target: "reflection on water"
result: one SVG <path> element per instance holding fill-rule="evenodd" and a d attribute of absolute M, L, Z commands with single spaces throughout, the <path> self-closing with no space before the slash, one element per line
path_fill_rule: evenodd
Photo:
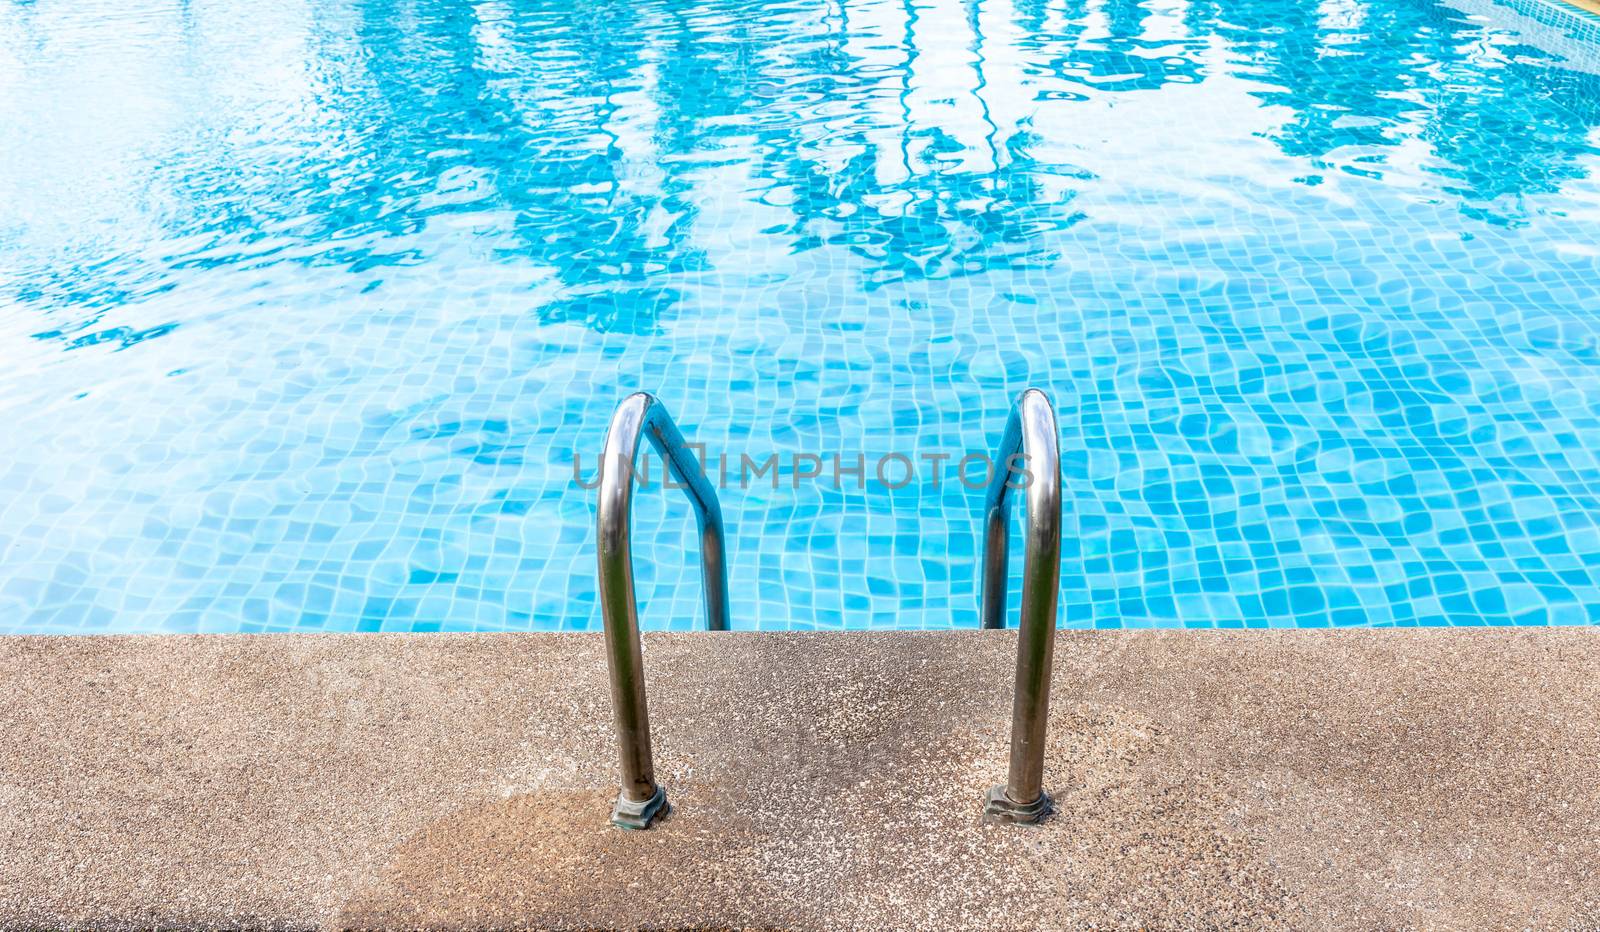
<path fill-rule="evenodd" d="M 352 12 L 293 5 L 264 24 L 237 10 L 185 3 L 112 16 L 67 4 L 13 5 L 5 14 L 11 207 L 5 243 L 16 268 L 15 298 L 56 324 L 38 335 L 80 346 L 135 342 L 165 329 L 103 327 L 105 311 L 179 287 L 214 266 L 335 265 L 360 274 L 429 261 L 429 220 L 456 214 L 487 224 L 496 254 L 549 271 L 564 287 L 539 310 L 546 320 L 649 333 L 681 294 L 672 277 L 708 271 L 697 228 L 725 229 L 741 204 L 774 221 L 737 232 L 791 252 L 838 245 L 864 260 L 859 285 L 1047 267 L 1061 259 L 1055 242 L 1086 216 L 1078 192 L 1097 183 L 1133 202 L 1139 177 L 1101 178 L 1073 157 L 1114 131 L 1125 94 L 1145 99 L 1171 85 L 1216 85 L 1163 101 L 1171 134 L 1195 132 L 1190 121 L 1225 97 L 1244 93 L 1260 103 L 1253 113 L 1231 108 L 1208 175 L 1225 173 L 1244 136 L 1271 139 L 1297 184 L 1323 185 L 1331 172 L 1387 181 L 1386 194 L 1407 202 L 1438 201 L 1487 224 L 1522 225 L 1561 205 L 1527 203 L 1587 174 L 1600 118 L 1600 77 L 1497 26 L 1432 2 L 1036 2 L 976 0 L 966 3 L 783 3 L 752 17 L 744 5 L 714 2 L 554 4 L 363 3 Z M 36 237 L 27 219 L 64 199 L 69 212 L 107 228 L 133 218 L 143 235 L 97 228 Z M 1157 162 L 1166 141 L 1143 125 L 1141 139 L 1118 141 Z M 130 25 L 138 33 L 132 49 L 109 46 Z M 84 76 L 75 67 L 89 57 L 107 60 Z M 113 159 L 123 164 L 83 187 Z"/>
<path fill-rule="evenodd" d="M 1600 605 L 1586 569 L 1595 481 L 1583 441 L 1594 428 L 1600 70 L 1596 47 L 1508 8 L 1409 0 L 790 0 L 753 8 L 721 0 L 566 3 L 71 3 L 0 3 L 0 332 L 9 359 L 0 405 L 23 451 L 0 482 L 16 504 L 0 512 L 0 608 L 38 628 L 551 627 L 590 621 L 586 499 L 562 469 L 572 448 L 596 446 L 610 404 L 636 386 L 656 390 L 706 440 L 734 450 L 990 445 L 1009 393 L 1039 383 L 1061 404 L 1081 552 L 1067 568 L 1073 624 L 1394 623 L 1512 618 L 1508 591 L 1562 621 Z M 783 494 L 739 491 L 744 625 L 969 623 L 972 504 L 959 490 L 858 494 L 827 489 Z M 694 581 L 665 543 L 656 604 L 679 626 L 692 616 Z M 676 538 L 676 503 L 642 523 Z"/>

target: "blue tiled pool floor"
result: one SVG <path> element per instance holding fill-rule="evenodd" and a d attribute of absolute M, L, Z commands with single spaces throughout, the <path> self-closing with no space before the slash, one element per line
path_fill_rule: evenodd
<path fill-rule="evenodd" d="M 1600 56 L 1582 18 L 1540 5 L 1399 0 L 783 1 L 761 8 L 719 0 L 565 3 L 168 4 L 0 3 L 0 424 L 0 632 L 586 629 L 596 627 L 592 493 L 574 482 L 573 456 L 597 454 L 612 407 L 630 391 L 651 390 L 711 453 L 882 457 L 991 451 L 1016 392 L 1044 388 L 1060 413 L 1067 517 L 1061 623 L 1078 628 L 1593 624 L 1600 610 Z M 974 627 L 980 494 L 950 480 L 887 488 L 820 481 L 724 488 L 735 628 Z M 694 627 L 700 604 L 692 516 L 677 494 L 636 495 L 635 549 L 644 627 Z"/>

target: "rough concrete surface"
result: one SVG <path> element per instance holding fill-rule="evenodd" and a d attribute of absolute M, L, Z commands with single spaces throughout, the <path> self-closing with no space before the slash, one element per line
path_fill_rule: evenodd
<path fill-rule="evenodd" d="M 583 634 L 0 638 L 0 674 L 10 693 L 0 712 L 0 925 L 11 927 L 425 927 L 1422 928 L 1600 928 L 1600 631 L 1061 633 L 1058 644 L 1046 779 L 1059 812 L 1040 828 L 983 826 L 981 794 L 1006 774 L 1013 632 L 647 634 L 646 659 L 659 774 L 676 809 L 654 832 L 628 834 L 607 826 L 615 769 L 601 639 Z"/>

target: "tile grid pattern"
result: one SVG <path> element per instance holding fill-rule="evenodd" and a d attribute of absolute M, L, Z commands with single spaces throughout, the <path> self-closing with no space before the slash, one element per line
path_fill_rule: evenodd
<path fill-rule="evenodd" d="M 1107 627 L 1585 624 L 1600 621 L 1600 302 L 1598 92 L 1588 19 L 1512 0 L 1533 25 L 1429 3 L 993 4 L 778 3 L 756 24 L 733 3 L 689 0 L 585 7 L 417 4 L 405 18 L 373 3 L 247 14 L 220 4 L 186 21 L 161 11 L 100 22 L 93 4 L 0 10 L 0 123 L 26 129 L 0 146 L 12 180 L 0 183 L 0 335 L 10 354 L 0 406 L 14 449 L 0 469 L 0 631 L 581 630 L 595 626 L 593 495 L 573 483 L 573 456 L 594 457 L 615 401 L 641 387 L 659 394 L 690 437 L 729 457 L 962 454 L 992 450 L 1016 392 L 1043 387 L 1060 411 L 1067 517 L 1062 624 Z M 979 494 L 946 475 L 897 489 L 816 481 L 725 488 L 736 628 L 932 628 L 975 625 Z M 688 630 L 700 615 L 693 518 L 678 495 L 653 488 L 636 496 L 636 562 L 644 626 Z M 144 92 L 118 114 L 73 109 L 131 85 Z"/>

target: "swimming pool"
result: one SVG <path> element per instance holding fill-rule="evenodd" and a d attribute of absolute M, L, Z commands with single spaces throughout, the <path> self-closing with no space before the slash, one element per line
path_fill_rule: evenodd
<path fill-rule="evenodd" d="M 595 627 L 594 495 L 576 482 L 572 458 L 597 454 L 612 406 L 637 388 L 659 394 L 690 439 L 737 458 L 987 452 L 1021 388 L 1044 388 L 1060 412 L 1066 517 L 1061 623 L 1072 627 L 1584 624 L 1600 619 L 1600 20 L 1544 0 L 1089 0 L 788 0 L 759 7 L 717 0 L 549 3 L 0 1 L 0 424 L 0 632 L 581 629 Z M 975 627 L 980 492 L 951 481 L 887 487 L 869 478 L 725 487 L 734 628 Z M 696 626 L 700 601 L 693 521 L 680 494 L 637 494 L 634 547 L 645 628 Z"/>

